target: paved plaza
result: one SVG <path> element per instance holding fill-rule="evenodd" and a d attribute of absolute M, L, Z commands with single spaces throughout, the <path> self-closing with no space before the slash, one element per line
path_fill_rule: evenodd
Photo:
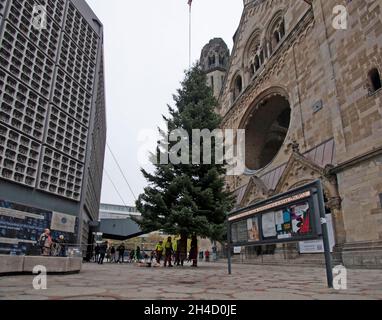
<path fill-rule="evenodd" d="M 87 263 L 80 274 L 68 275 L 48 275 L 48 290 L 34 290 L 32 284 L 33 276 L 14 276 L 0 277 L 0 300 L 38 299 L 61 300 L 97 299 L 120 300 L 127 299 L 152 300 L 181 299 L 206 300 L 230 300 L 234 299 L 255 300 L 273 299 L 277 300 L 288 299 L 382 299 L 382 270 L 348 270 L 348 289 L 341 291 L 326 288 L 326 277 L 324 268 L 299 267 L 295 266 L 233 265 L 233 274 L 228 277 L 226 264 L 222 263 L 201 264 L 199 268 L 195 269 L 188 266 L 183 268 L 144 268 L 129 264 L 108 264 L 100 265 Z"/>

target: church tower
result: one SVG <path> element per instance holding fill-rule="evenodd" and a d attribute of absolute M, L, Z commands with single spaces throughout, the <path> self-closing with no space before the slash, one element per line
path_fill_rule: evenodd
<path fill-rule="evenodd" d="M 223 85 L 226 73 L 228 66 L 229 58 L 230 54 L 227 46 L 223 39 L 219 38 L 214 38 L 206 45 L 204 47 L 202 51 L 200 61 L 202 68 L 206 73 L 207 77 L 207 84 L 213 89 L 213 93 L 216 98 L 218 98 Z"/>

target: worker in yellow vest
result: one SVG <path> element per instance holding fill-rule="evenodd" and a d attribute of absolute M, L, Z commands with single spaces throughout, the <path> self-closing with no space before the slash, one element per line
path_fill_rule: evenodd
<path fill-rule="evenodd" d="M 159 265 L 162 258 L 164 248 L 163 243 L 163 242 L 161 239 L 158 244 L 157 244 L 155 249 L 156 253 L 156 260 Z"/>

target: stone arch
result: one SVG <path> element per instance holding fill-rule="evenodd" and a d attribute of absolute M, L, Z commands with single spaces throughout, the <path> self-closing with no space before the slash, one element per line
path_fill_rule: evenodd
<path fill-rule="evenodd" d="M 240 95 L 243 91 L 244 87 L 243 80 L 243 78 L 240 72 L 238 70 L 232 79 L 231 86 L 232 103 L 233 102 L 237 101 L 236 100 Z"/>
<path fill-rule="evenodd" d="M 281 87 L 271 87 L 259 95 L 250 106 L 242 118 L 239 128 L 246 130 L 246 165 L 249 170 L 259 170 L 270 164 L 280 151 L 286 140 L 289 130 L 291 119 L 292 108 L 287 91 Z"/>

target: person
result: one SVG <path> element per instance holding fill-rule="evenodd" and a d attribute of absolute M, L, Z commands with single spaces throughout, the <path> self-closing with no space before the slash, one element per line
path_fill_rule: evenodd
<path fill-rule="evenodd" d="M 132 263 L 134 259 L 135 255 L 135 251 L 133 248 L 130 253 L 130 263 Z"/>
<path fill-rule="evenodd" d="M 205 261 L 208 262 L 210 261 L 210 253 L 208 249 L 205 251 Z"/>
<path fill-rule="evenodd" d="M 125 247 L 123 243 L 121 243 L 119 247 L 117 249 L 119 255 L 118 258 L 117 263 L 124 263 L 124 257 Z"/>
<path fill-rule="evenodd" d="M 141 250 L 139 246 L 138 245 L 135 251 L 135 260 L 138 262 L 140 262 L 141 258 L 142 260 L 141 254 Z"/>
<path fill-rule="evenodd" d="M 116 259 L 115 258 L 116 250 L 113 244 L 110 249 L 110 252 L 111 258 L 110 262 L 115 262 Z"/>
<path fill-rule="evenodd" d="M 172 264 L 172 257 L 173 251 L 172 242 L 172 238 L 169 236 L 165 245 L 165 258 L 164 267 L 166 267 L 168 261 L 168 267 L 173 267 Z"/>
<path fill-rule="evenodd" d="M 98 263 L 99 259 L 100 250 L 100 246 L 97 242 L 95 249 L 94 250 L 95 255 L 94 253 L 94 262 Z"/>
<path fill-rule="evenodd" d="M 66 257 L 66 250 L 65 239 L 63 235 L 60 235 L 56 241 L 59 247 L 58 248 L 58 256 L 61 257 Z"/>
<path fill-rule="evenodd" d="M 157 244 L 155 249 L 156 253 L 156 257 L 157 263 L 161 263 L 160 262 L 162 258 L 164 248 L 163 247 L 163 242 L 161 239 L 158 244 Z"/>
<path fill-rule="evenodd" d="M 103 263 L 106 253 L 108 245 L 107 241 L 106 243 L 105 241 L 104 243 L 100 245 L 99 253 L 99 257 L 98 264 L 103 264 Z"/>
<path fill-rule="evenodd" d="M 213 261 L 216 261 L 217 259 L 217 248 L 215 244 L 212 248 L 212 253 Z"/>
<path fill-rule="evenodd" d="M 52 239 L 50 234 L 50 230 L 49 229 L 45 229 L 43 233 L 40 235 L 39 240 L 38 242 L 41 250 L 41 255 L 44 256 L 50 256 L 51 252 L 52 243 Z"/>
<path fill-rule="evenodd" d="M 197 243 L 197 239 L 196 235 L 193 235 L 191 241 L 191 247 L 189 255 L 189 259 L 193 261 L 192 267 L 197 267 L 198 252 Z"/>
<path fill-rule="evenodd" d="M 109 245 L 106 251 L 106 259 L 108 263 L 111 261 L 111 248 Z"/>

